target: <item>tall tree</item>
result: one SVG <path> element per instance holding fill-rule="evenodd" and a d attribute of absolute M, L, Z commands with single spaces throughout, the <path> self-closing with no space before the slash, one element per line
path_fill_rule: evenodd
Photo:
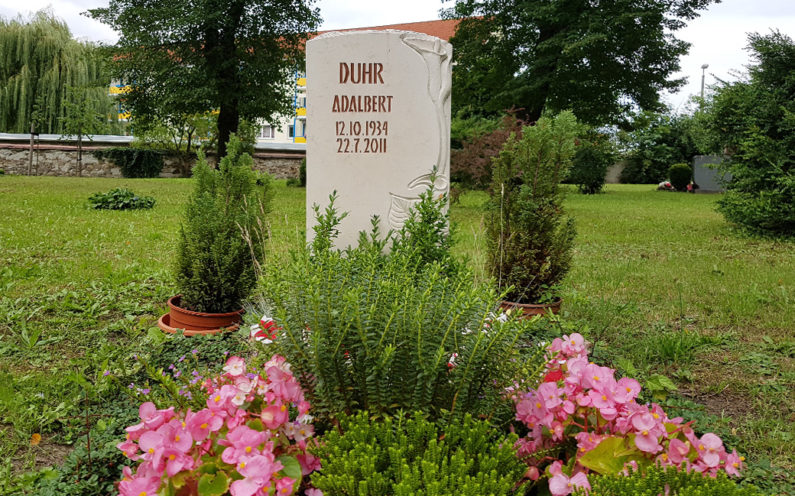
<path fill-rule="evenodd" d="M 453 76 L 453 104 L 465 113 L 488 114 L 514 107 L 521 108 L 525 118 L 535 121 L 545 109 L 556 111 L 572 109 L 580 120 L 596 125 L 620 122 L 626 111 L 634 107 L 646 110 L 661 110 L 660 90 L 674 90 L 684 84 L 684 79 L 669 79 L 679 68 L 679 57 L 687 52 L 689 44 L 675 38 L 672 33 L 684 26 L 686 21 L 697 17 L 699 10 L 718 0 L 458 0 L 446 15 L 463 18 L 453 38 L 457 63 Z"/>
<path fill-rule="evenodd" d="M 712 102 L 708 102 L 707 109 L 711 129 L 729 156 L 720 166 L 732 175 L 726 193 L 718 202 L 719 209 L 727 219 L 749 230 L 764 234 L 795 237 L 795 43 L 792 38 L 775 30 L 766 35 L 750 34 L 748 49 L 754 62 L 749 67 L 748 79 L 732 83 L 722 83 L 717 88 Z"/>
<path fill-rule="evenodd" d="M 132 87 L 125 96 L 127 107 L 134 117 L 154 116 L 165 121 L 218 109 L 218 157 L 224 156 L 230 133 L 236 132 L 241 118 L 253 120 L 260 117 L 269 120 L 290 110 L 290 94 L 294 84 L 293 72 L 303 64 L 303 47 L 308 33 L 315 30 L 320 20 L 319 11 L 311 6 L 314 0 L 111 0 L 108 8 L 91 10 L 90 16 L 111 26 L 120 33 L 120 39 L 114 48 L 113 76 Z"/>
<path fill-rule="evenodd" d="M 85 87 L 89 98 L 88 105 L 97 110 L 106 109 L 109 103 L 108 88 L 108 79 L 103 76 L 103 59 L 95 45 L 74 40 L 66 24 L 47 11 L 40 11 L 28 19 L 20 18 L 9 20 L 0 17 L 0 131 L 22 133 L 30 131 L 32 121 L 36 120 L 36 131 L 47 133 L 62 133 L 66 109 L 67 91 L 69 87 Z"/>

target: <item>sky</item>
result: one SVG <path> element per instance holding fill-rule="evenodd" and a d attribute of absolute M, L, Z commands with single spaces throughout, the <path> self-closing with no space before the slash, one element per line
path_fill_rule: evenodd
<path fill-rule="evenodd" d="M 750 61 L 748 54 L 744 49 L 747 44 L 747 32 L 769 33 L 774 28 L 795 39 L 795 0 L 725 0 L 721 3 L 712 5 L 686 27 L 676 33 L 677 37 L 691 43 L 690 53 L 681 59 L 681 72 L 674 77 L 688 77 L 688 84 L 676 94 L 663 96 L 675 110 L 683 110 L 690 96 L 700 94 L 702 65 L 707 63 L 705 82 L 707 87 L 719 80 L 735 81 L 734 71 L 741 71 Z M 452 5 L 452 1 L 429 0 L 319 0 L 315 5 L 320 8 L 323 20 L 320 30 L 327 30 L 432 20 L 439 18 L 439 9 Z M 106 0 L 27 0 L 23 3 L 18 0 L 0 0 L 0 16 L 8 18 L 21 14 L 28 15 L 32 12 L 49 7 L 56 16 L 66 21 L 75 37 L 88 40 L 111 43 L 117 39 L 117 35 L 107 26 L 80 15 L 82 11 L 108 4 Z"/>

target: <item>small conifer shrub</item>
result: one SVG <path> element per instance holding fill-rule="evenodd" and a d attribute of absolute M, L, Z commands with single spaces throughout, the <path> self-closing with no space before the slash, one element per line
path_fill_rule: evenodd
<path fill-rule="evenodd" d="M 725 472 L 719 472 L 715 478 L 693 471 L 688 471 L 669 466 L 662 468 L 650 465 L 644 472 L 634 471 L 626 475 L 618 474 L 617 475 L 589 477 L 591 487 L 590 491 L 579 489 L 573 493 L 577 496 L 626 496 L 649 495 L 690 496 L 762 496 L 761 492 L 752 486 L 743 487 L 738 485 L 727 476 Z"/>
<path fill-rule="evenodd" d="M 243 300 L 249 295 L 256 282 L 256 265 L 262 262 L 264 251 L 263 243 L 267 233 L 264 224 L 270 192 L 269 176 L 261 176 L 252 169 L 253 158 L 241 150 L 241 141 L 233 135 L 227 148 L 228 155 L 222 159 L 217 170 L 210 168 L 202 154 L 193 170 L 195 186 L 186 208 L 186 213 L 181 229 L 175 268 L 178 290 L 181 295 L 180 306 L 197 312 L 220 313 L 236 311 L 241 308 Z"/>
<path fill-rule="evenodd" d="M 387 418 L 379 422 L 369 420 L 366 412 L 361 412 L 355 416 L 342 418 L 339 430 L 335 429 L 326 434 L 316 453 L 321 459 L 322 469 L 311 477 L 313 485 L 327 494 L 412 496 L 420 494 L 473 496 L 522 494 L 517 486 L 527 467 L 516 456 L 513 446 L 516 440 L 515 434 L 504 436 L 486 422 L 473 420 L 468 414 L 460 423 L 447 424 L 443 428 L 426 420 L 419 412 L 408 418 Z"/>

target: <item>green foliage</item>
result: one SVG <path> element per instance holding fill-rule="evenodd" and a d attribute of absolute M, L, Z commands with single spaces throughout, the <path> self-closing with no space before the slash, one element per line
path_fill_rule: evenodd
<path fill-rule="evenodd" d="M 584 194 L 596 194 L 602 191 L 605 181 L 607 170 L 618 158 L 615 148 L 608 135 L 591 130 L 579 139 L 567 182 L 576 184 L 580 192 Z"/>
<path fill-rule="evenodd" d="M 238 133 L 239 120 L 263 118 L 273 123 L 277 115 L 286 115 L 290 109 L 290 95 L 295 83 L 293 71 L 303 63 L 305 39 L 320 23 L 319 10 L 311 7 L 312 0 L 293 2 L 273 2 L 261 0 L 246 0 L 235 2 L 210 3 L 187 0 L 141 3 L 136 0 L 111 0 L 107 8 L 92 9 L 89 15 L 113 28 L 121 36 L 113 49 L 114 55 L 112 69 L 114 78 L 131 84 L 131 90 L 125 94 L 125 104 L 134 116 L 156 116 L 161 120 L 178 119 L 184 116 L 218 110 L 217 157 L 223 157 L 231 133 Z M 141 29 L 142 26 L 157 26 L 157 29 Z"/>
<path fill-rule="evenodd" d="M 574 494 L 578 496 L 633 496 L 666 494 L 672 496 L 759 496 L 763 494 L 752 486 L 746 487 L 739 486 L 722 471 L 713 478 L 694 471 L 687 472 L 670 466 L 663 469 L 655 466 L 649 466 L 642 475 L 638 470 L 628 475 L 590 476 L 591 490 L 587 492 L 581 489 L 576 490 Z"/>
<path fill-rule="evenodd" d="M 101 127 L 107 128 L 106 114 L 111 101 L 108 92 L 109 79 L 103 72 L 104 61 L 95 45 L 74 40 L 66 24 L 47 11 L 39 11 L 29 19 L 18 18 L 10 21 L 0 16 L 0 132 L 27 133 L 31 128 L 31 121 L 35 121 L 35 130 L 44 133 L 63 133 L 67 112 L 68 88 L 91 88 L 87 91 L 85 107 L 102 113 Z"/>
<path fill-rule="evenodd" d="M 527 467 L 516 457 L 513 446 L 517 438 L 513 433 L 505 438 L 486 422 L 473 420 L 468 414 L 459 422 L 438 426 L 425 420 L 419 412 L 408 418 L 387 418 L 379 422 L 370 420 L 364 411 L 354 416 L 342 418 L 339 430 L 335 429 L 327 433 L 317 450 L 322 464 L 322 470 L 312 475 L 312 484 L 326 494 L 411 496 L 412 495 L 469 496 L 521 494 L 521 489 L 516 487 Z"/>
<path fill-rule="evenodd" d="M 282 328 L 272 348 L 287 358 L 308 393 L 314 415 L 327 419 L 346 413 L 367 409 L 375 415 L 391 414 L 401 409 L 421 411 L 435 418 L 446 416 L 460 417 L 465 413 L 493 415 L 502 403 L 502 392 L 516 364 L 510 361 L 524 322 L 496 322 L 492 313 L 499 298 L 491 287 L 475 285 L 468 270 L 452 270 L 433 258 L 440 252 L 413 249 L 411 240 L 422 236 L 423 244 L 442 234 L 434 229 L 407 234 L 407 242 L 398 241 L 390 254 L 383 253 L 389 238 L 380 240 L 376 220 L 371 234 L 362 236 L 357 247 L 342 251 L 331 248 L 341 217 L 333 206 L 333 200 L 316 225 L 311 247 L 293 252 L 291 262 L 285 267 L 272 266 L 263 281 L 262 293 L 267 299 L 246 318 L 254 320 L 264 313 L 274 317 Z M 441 263 L 448 258 L 441 253 Z"/>
<path fill-rule="evenodd" d="M 299 168 L 299 173 L 298 178 L 291 178 L 286 181 L 288 186 L 302 187 L 306 187 L 306 158 L 303 158 L 300 163 Z"/>
<path fill-rule="evenodd" d="M 156 150 L 135 148 L 131 147 L 116 147 L 92 152 L 97 159 L 108 159 L 120 168 L 123 176 L 127 178 L 149 178 L 158 177 L 164 165 L 162 152 Z"/>
<path fill-rule="evenodd" d="M 89 201 L 94 209 L 124 210 L 141 209 L 149 209 L 153 207 L 155 203 L 155 198 L 147 196 L 138 196 L 130 190 L 125 188 L 115 188 L 105 193 L 97 193 L 89 197 Z"/>
<path fill-rule="evenodd" d="M 392 249 L 393 253 L 405 254 L 414 259 L 417 266 L 422 268 L 436 262 L 447 275 L 452 274 L 460 268 L 450 251 L 453 245 L 452 229 L 450 225 L 447 194 L 434 198 L 433 185 L 420 195 L 420 200 L 412 208 L 402 228 L 392 239 Z M 435 170 L 430 179 L 432 185 L 436 182 Z"/>
<path fill-rule="evenodd" d="M 263 244 L 267 236 L 264 221 L 269 199 L 270 181 L 265 179 L 260 187 L 256 182 L 262 178 L 252 169 L 253 161 L 250 155 L 241 152 L 239 140 L 233 135 L 229 143 L 229 153 L 221 161 L 218 170 L 210 169 L 202 154 L 193 170 L 195 186 L 186 208 L 184 222 L 181 229 L 175 270 L 178 289 L 181 295 L 181 306 L 196 311 L 218 313 L 234 311 L 240 308 L 256 282 L 256 264 L 263 262 Z"/>
<path fill-rule="evenodd" d="M 635 117 L 633 124 L 634 129 L 623 137 L 626 145 L 629 149 L 620 178 L 622 183 L 645 184 L 656 184 L 666 179 L 671 164 L 691 162 L 692 157 L 700 151 L 693 133 L 693 124 L 688 116 L 677 116 L 661 113 L 641 113 Z"/>
<path fill-rule="evenodd" d="M 551 290 L 562 280 L 570 267 L 575 233 L 573 220 L 565 216 L 562 208 L 563 196 L 559 183 L 567 176 L 575 151 L 575 138 L 580 131 L 580 126 L 571 112 L 565 112 L 555 117 L 542 117 L 534 126 L 525 128 L 521 140 L 512 135 L 494 162 L 492 186 L 486 221 L 489 273 L 497 279 L 499 287 L 507 289 L 508 300 L 521 303 L 536 303 L 547 297 L 554 297 Z"/>
<path fill-rule="evenodd" d="M 573 108 L 579 120 L 594 125 L 620 123 L 632 107 L 655 111 L 662 107 L 659 97 L 661 90 L 674 90 L 684 85 L 684 79 L 671 78 L 679 69 L 679 57 L 687 52 L 689 44 L 674 37 L 674 33 L 699 14 L 713 0 L 666 0 L 650 2 L 641 0 L 616 0 L 608 2 L 531 2 L 523 0 L 459 0 L 447 15 L 463 19 L 453 38 L 456 69 L 453 73 L 453 112 L 463 111 L 477 115 L 490 114 L 512 108 L 520 108 L 522 117 L 534 122 L 544 111 L 553 113 Z"/>
<path fill-rule="evenodd" d="M 669 169 L 668 173 L 669 179 L 673 187 L 678 191 L 686 191 L 687 187 L 690 183 L 693 176 L 693 170 L 687 163 L 678 163 L 672 165 Z"/>
<path fill-rule="evenodd" d="M 717 90 L 712 105 L 713 129 L 731 156 L 720 166 L 732 176 L 723 199 L 719 200 L 718 209 L 728 220 L 754 232 L 777 236 L 790 236 L 795 230 L 795 98 L 795 44 L 791 38 L 777 31 L 765 36 L 755 34 L 749 35 L 749 48 L 756 63 L 749 68 L 750 76 L 748 80 L 724 85 Z"/>

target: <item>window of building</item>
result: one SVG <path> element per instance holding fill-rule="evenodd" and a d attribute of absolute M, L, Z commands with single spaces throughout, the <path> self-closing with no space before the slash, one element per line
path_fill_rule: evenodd
<path fill-rule="evenodd" d="M 290 138 L 294 138 L 295 136 L 295 127 L 292 125 L 291 124 L 288 128 L 288 137 Z"/>
<path fill-rule="evenodd" d="M 275 131 L 272 125 L 264 125 L 261 127 L 260 136 L 261 138 L 270 139 L 274 139 L 275 137 Z"/>

